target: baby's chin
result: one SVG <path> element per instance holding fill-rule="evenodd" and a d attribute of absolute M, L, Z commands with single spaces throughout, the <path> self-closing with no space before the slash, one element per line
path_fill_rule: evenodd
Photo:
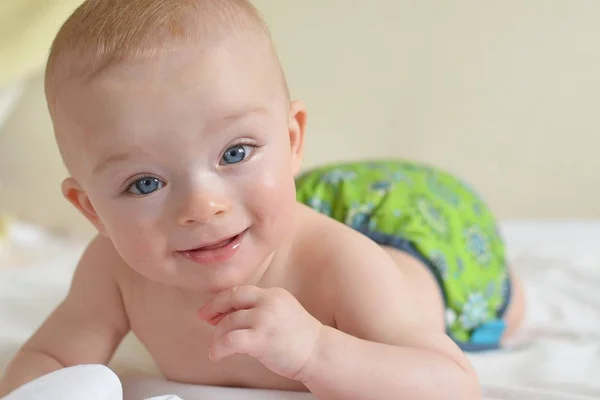
<path fill-rule="evenodd" d="M 205 266 L 207 267 L 193 266 L 196 268 L 189 268 L 186 264 L 185 266 L 165 268 L 134 268 L 136 272 L 145 278 L 153 282 L 175 288 L 183 289 L 205 294 L 216 294 L 240 285 L 255 284 L 252 278 L 258 268 L 253 268 L 247 265 L 243 266 L 239 265 Z"/>

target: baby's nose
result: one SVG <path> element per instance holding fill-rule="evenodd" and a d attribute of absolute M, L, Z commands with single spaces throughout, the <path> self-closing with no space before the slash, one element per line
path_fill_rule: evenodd
<path fill-rule="evenodd" d="M 182 226 L 191 226 L 197 224 L 204 224 L 210 222 L 214 217 L 226 214 L 231 208 L 231 204 L 226 196 L 211 191 L 201 190 L 187 196 L 182 206 L 179 211 L 177 218 L 178 224 Z"/>

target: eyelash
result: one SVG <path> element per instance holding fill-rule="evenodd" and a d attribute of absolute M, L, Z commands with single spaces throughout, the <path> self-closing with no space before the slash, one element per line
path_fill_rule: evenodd
<path fill-rule="evenodd" d="M 258 145 L 253 141 L 249 139 L 241 139 L 241 140 L 228 146 L 223 153 L 222 152 L 219 161 L 220 163 L 220 161 L 228 150 L 234 147 L 242 146 L 246 146 L 250 147 L 254 150 L 255 150 L 261 146 Z M 253 153 L 246 159 L 242 162 L 245 162 L 251 158 L 255 152 L 251 152 Z"/>
<path fill-rule="evenodd" d="M 121 191 L 121 195 L 123 195 L 133 197 L 142 197 L 142 196 L 131 193 L 128 192 L 129 188 L 137 181 L 143 178 L 148 178 L 157 179 L 164 182 L 165 181 L 161 179 L 152 174 L 138 174 L 128 179 L 123 186 L 123 188 Z"/>

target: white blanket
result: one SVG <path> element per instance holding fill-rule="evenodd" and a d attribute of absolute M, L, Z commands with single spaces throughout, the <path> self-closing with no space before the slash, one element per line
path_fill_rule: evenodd
<path fill-rule="evenodd" d="M 527 320 L 522 333 L 507 351 L 469 355 L 483 382 L 486 398 L 508 400 L 600 399 L 600 245 L 600 221 L 596 222 L 546 223 L 507 223 L 503 225 L 511 260 L 524 280 L 528 303 Z M 20 229 L 15 233 L 21 245 L 8 254 L 0 255 L 0 370 L 4 369 L 10 357 L 61 299 L 67 289 L 74 266 L 83 248 L 83 244 L 61 243 L 32 231 Z M 207 399 L 235 400 L 240 399 L 281 399 L 298 400 L 312 397 L 302 394 L 180 385 L 159 380 L 157 371 L 143 347 L 130 335 L 121 347 L 110 366 L 123 377 L 125 399 L 140 399 L 169 394 L 179 395 L 184 400 Z"/>

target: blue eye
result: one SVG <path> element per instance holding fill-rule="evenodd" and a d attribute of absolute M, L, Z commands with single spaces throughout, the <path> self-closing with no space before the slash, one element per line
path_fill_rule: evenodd
<path fill-rule="evenodd" d="M 227 149 L 222 158 L 222 162 L 226 164 L 235 164 L 240 162 L 246 159 L 251 153 L 254 147 L 249 145 L 237 145 L 231 147 Z"/>
<path fill-rule="evenodd" d="M 127 190 L 128 193 L 140 196 L 147 195 L 152 193 L 164 187 L 164 182 L 156 178 L 152 177 L 145 177 L 138 179 L 129 186 Z"/>

